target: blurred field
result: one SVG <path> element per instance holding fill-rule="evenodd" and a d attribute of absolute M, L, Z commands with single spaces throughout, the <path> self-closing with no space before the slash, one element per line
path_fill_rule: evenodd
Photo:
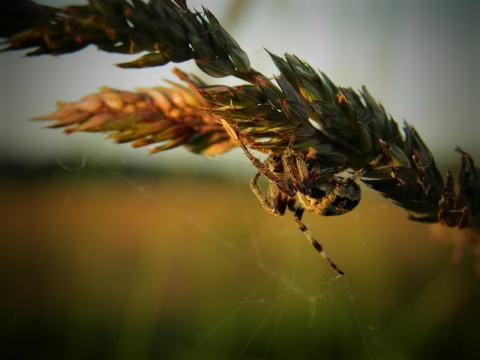
<path fill-rule="evenodd" d="M 53 171 L 44 177 L 5 178 L 1 183 L 0 314 L 0 358 L 5 359 L 286 359 L 434 359 L 441 358 L 470 359 L 479 357 L 478 341 L 480 332 L 480 286 L 473 250 L 467 247 L 460 262 L 452 263 L 454 247 L 449 239 L 459 235 L 458 231 L 444 232 L 445 240 L 437 241 L 431 227 L 406 221 L 406 213 L 366 189 L 363 203 L 353 213 L 336 218 L 305 217 L 305 222 L 347 275 L 339 279 L 310 246 L 296 227 L 291 216 L 276 218 L 265 212 L 249 190 L 247 181 L 218 179 L 193 174 L 173 177 L 126 174 L 106 176 L 88 168 L 78 172 Z"/>

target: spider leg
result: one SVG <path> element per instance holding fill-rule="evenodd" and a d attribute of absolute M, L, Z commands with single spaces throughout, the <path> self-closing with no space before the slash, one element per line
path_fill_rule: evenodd
<path fill-rule="evenodd" d="M 301 125 L 299 125 L 294 132 L 291 137 L 288 145 L 282 157 L 284 164 L 285 169 L 287 170 L 290 176 L 293 186 L 304 195 L 310 195 L 311 191 L 308 183 L 309 181 L 309 173 L 307 169 L 306 163 L 302 157 L 297 157 L 293 152 L 293 146 L 296 134 Z"/>
<path fill-rule="evenodd" d="M 459 221 L 458 228 L 461 229 L 465 228 L 466 227 L 468 223 L 468 219 L 469 215 L 468 208 L 466 207 L 464 207 L 461 211 L 462 214 L 460 219 Z"/>
<path fill-rule="evenodd" d="M 349 184 L 354 182 L 362 177 L 367 173 L 372 170 L 373 170 L 380 160 L 384 157 L 384 153 L 381 153 L 368 164 L 366 166 L 355 172 L 348 177 L 342 180 L 342 184 Z"/>
<path fill-rule="evenodd" d="M 311 191 L 308 184 L 309 176 L 305 161 L 301 158 L 294 155 L 291 149 L 287 148 L 287 149 L 283 155 L 282 159 L 284 162 L 284 167 L 288 172 L 294 188 L 295 188 L 300 192 L 305 195 L 310 195 Z"/>
<path fill-rule="evenodd" d="M 239 137 L 239 142 L 241 147 L 251 162 L 257 169 L 257 170 L 271 181 L 285 194 L 291 197 L 295 197 L 296 192 L 288 188 L 283 179 L 279 178 L 274 174 L 263 164 L 255 157 L 251 153 L 246 147 L 241 139 Z M 256 174 L 257 178 L 258 180 L 258 176 Z"/>
<path fill-rule="evenodd" d="M 332 260 L 323 248 L 323 246 L 315 239 L 310 231 L 302 221 L 301 222 L 304 211 L 304 208 L 300 206 L 293 204 L 294 205 L 289 204 L 289 209 L 293 212 L 295 221 L 299 229 L 305 236 L 311 244 L 319 253 L 332 268 L 340 275 L 344 275 L 344 272 L 337 267 L 337 266 Z"/>
<path fill-rule="evenodd" d="M 283 216 L 285 212 L 287 200 L 285 195 L 277 188 L 273 189 L 271 188 L 271 197 L 267 196 L 262 190 L 258 184 L 258 179 L 262 172 L 257 172 L 250 182 L 250 186 L 252 191 L 260 202 L 264 209 L 268 211 L 270 214 L 278 216 Z M 270 184 L 272 188 L 276 185 Z"/>

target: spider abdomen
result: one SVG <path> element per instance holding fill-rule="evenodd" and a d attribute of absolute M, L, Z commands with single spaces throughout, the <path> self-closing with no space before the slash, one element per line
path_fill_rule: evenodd
<path fill-rule="evenodd" d="M 352 183 L 345 186 L 339 182 L 320 183 L 318 186 L 311 188 L 311 193 L 307 195 L 301 193 L 297 193 L 298 198 L 303 207 L 316 215 L 328 216 L 339 215 L 349 212 L 357 206 L 360 201 L 361 195 L 360 188 L 356 183 Z"/>

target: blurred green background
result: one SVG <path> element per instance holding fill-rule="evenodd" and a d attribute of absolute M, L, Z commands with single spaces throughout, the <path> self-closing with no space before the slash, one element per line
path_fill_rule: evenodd
<path fill-rule="evenodd" d="M 0 187 L 2 230 L 0 256 L 0 358 L 5 359 L 275 359 L 283 358 L 328 359 L 471 359 L 479 357 L 478 340 L 480 325 L 478 260 L 472 247 L 467 246 L 460 262 L 451 259 L 461 244 L 461 232 L 456 230 L 441 232 L 438 228 L 407 221 L 405 212 L 366 188 L 363 201 L 355 211 L 344 216 L 325 218 L 306 215 L 305 222 L 347 275 L 340 279 L 311 247 L 296 227 L 291 215 L 279 219 L 264 211 L 248 187 L 248 178 L 253 168 L 221 160 L 218 165 L 231 169 L 232 177 L 208 176 L 200 171 L 142 172 L 108 166 L 102 168 L 87 160 L 85 165 L 75 169 L 63 163 L 47 170 L 26 171 L 12 168 L 4 170 Z"/>

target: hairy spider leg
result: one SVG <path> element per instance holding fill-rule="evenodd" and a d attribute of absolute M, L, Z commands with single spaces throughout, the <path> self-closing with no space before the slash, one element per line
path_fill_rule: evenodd
<path fill-rule="evenodd" d="M 285 183 L 282 179 L 276 176 L 263 164 L 256 158 L 250 152 L 246 147 L 241 139 L 239 137 L 239 142 L 244 152 L 247 156 L 251 162 L 257 169 L 261 173 L 270 180 L 285 194 L 293 198 L 296 194 L 295 191 L 288 188 Z"/>
<path fill-rule="evenodd" d="M 280 216 L 284 215 L 287 201 L 288 203 L 288 208 L 293 212 L 295 221 L 298 227 L 314 248 L 339 275 L 344 275 L 343 271 L 339 269 L 326 252 L 323 247 L 313 236 L 302 220 L 304 209 L 301 205 L 297 204 L 296 197 L 296 192 L 288 187 L 283 179 L 275 175 L 265 164 L 270 161 L 271 157 L 267 159 L 266 163 L 261 163 L 258 159 L 254 157 L 239 137 L 239 142 L 241 147 L 251 162 L 257 169 L 258 171 L 252 179 L 250 183 L 251 189 L 263 206 L 269 213 Z M 298 171 L 298 167 L 294 165 L 295 157 L 291 150 L 293 139 L 290 139 L 289 146 L 287 149 L 288 154 L 281 159 L 288 164 L 291 169 L 295 169 L 296 173 L 290 174 L 297 179 L 291 181 L 301 182 L 305 190 L 309 192 L 310 190 L 306 188 Z M 261 174 L 271 181 L 270 187 L 276 186 L 275 196 L 268 197 L 263 192 L 258 184 L 258 180 Z M 289 159 L 285 157 L 289 155 Z"/>
<path fill-rule="evenodd" d="M 306 165 L 305 161 L 301 158 L 296 157 L 292 150 L 293 141 L 295 134 L 293 134 L 291 138 L 287 148 L 283 155 L 282 159 L 285 167 L 290 175 L 291 180 L 295 189 L 296 189 L 305 195 L 311 195 L 311 190 L 308 184 L 309 179 L 309 174 Z"/>
<path fill-rule="evenodd" d="M 311 182 L 314 182 L 320 179 L 315 179 L 315 174 L 312 178 L 312 175 L 307 168 L 307 165 L 304 158 L 299 156 L 295 156 L 293 149 L 293 145 L 295 140 L 296 134 L 302 125 L 299 125 L 295 130 L 290 138 L 289 143 L 283 155 L 284 166 L 290 175 L 292 183 L 297 190 L 304 195 L 308 196 L 312 194 Z M 325 179 L 330 175 L 334 175 L 337 174 L 345 169 L 345 167 L 337 167 L 333 168 L 328 168 L 320 169 L 316 174 Z"/>
<path fill-rule="evenodd" d="M 304 235 L 315 249 L 336 272 L 340 275 L 344 275 L 343 271 L 339 269 L 324 249 L 322 245 L 315 239 L 310 231 L 302 221 L 302 218 L 304 211 L 303 207 L 294 204 L 289 206 L 290 210 L 294 213 L 294 219 L 299 229 Z"/>
<path fill-rule="evenodd" d="M 266 196 L 258 184 L 259 176 L 263 173 L 257 172 L 250 182 L 250 186 L 252 191 L 260 202 L 264 209 L 267 210 L 270 214 L 278 216 L 283 216 L 285 213 L 287 202 L 288 201 L 286 197 L 278 188 L 271 189 L 276 185 L 270 184 L 271 197 Z"/>
<path fill-rule="evenodd" d="M 342 180 L 341 179 L 341 183 L 346 185 L 354 182 L 362 177 L 367 173 L 372 170 L 373 170 L 380 160 L 384 157 L 384 153 L 381 153 L 368 164 L 366 166 L 355 172 L 348 177 Z"/>

